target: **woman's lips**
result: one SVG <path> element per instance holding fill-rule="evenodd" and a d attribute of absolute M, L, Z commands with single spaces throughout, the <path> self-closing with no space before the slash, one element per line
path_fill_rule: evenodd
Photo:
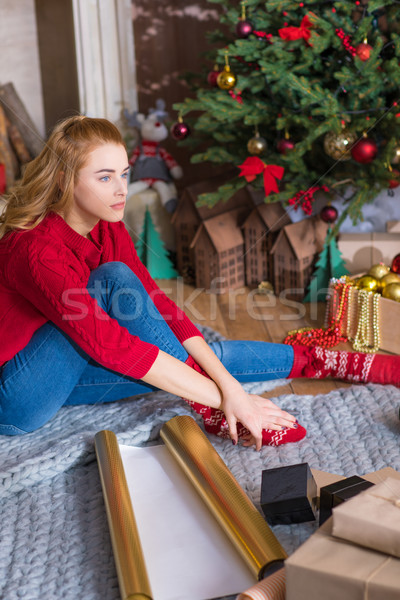
<path fill-rule="evenodd" d="M 113 205 L 110 206 L 115 210 L 119 210 L 124 208 L 125 206 L 125 202 L 121 202 Z"/>

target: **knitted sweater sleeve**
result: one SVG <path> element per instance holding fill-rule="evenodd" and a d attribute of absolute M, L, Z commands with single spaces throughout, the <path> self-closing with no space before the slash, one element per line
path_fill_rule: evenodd
<path fill-rule="evenodd" d="M 148 371 L 157 357 L 159 350 L 156 346 L 143 341 L 134 335 L 107 314 L 90 295 L 86 287 L 87 283 L 84 271 L 79 268 L 79 264 L 64 246 L 45 244 L 41 247 L 36 240 L 28 243 L 13 256 L 8 266 L 8 278 L 11 286 L 37 308 L 48 320 L 52 322 L 68 335 L 81 349 L 97 362 L 105 367 L 137 379 L 142 378 Z"/>
<path fill-rule="evenodd" d="M 112 225 L 113 233 L 115 237 L 114 246 L 115 258 L 112 260 L 118 260 L 128 265 L 139 278 L 159 311 L 177 338 L 181 343 L 187 339 L 196 336 L 204 337 L 201 333 L 182 310 L 159 288 L 137 255 L 133 242 L 123 223 L 121 222 Z"/>

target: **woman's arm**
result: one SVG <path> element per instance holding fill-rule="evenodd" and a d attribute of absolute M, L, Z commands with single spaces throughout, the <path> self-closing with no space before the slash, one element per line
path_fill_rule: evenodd
<path fill-rule="evenodd" d="M 186 340 L 182 344 L 186 350 L 193 358 L 206 372 L 209 376 L 218 386 L 221 390 L 233 388 L 242 387 L 239 383 L 227 370 L 207 343 L 202 337 L 193 337 Z"/>
<path fill-rule="evenodd" d="M 203 376 L 184 363 L 161 351 L 148 372 L 142 379 L 145 382 L 195 402 L 223 410 L 228 424 L 231 438 L 236 444 L 238 440 L 237 429 L 237 422 L 241 423 L 250 431 L 257 449 L 261 449 L 262 443 L 262 429 L 269 429 L 279 430 L 283 427 L 292 427 L 295 422 L 295 418 L 275 405 L 270 400 L 257 395 L 248 394 L 241 385 L 225 368 L 203 338 L 194 337 L 187 340 L 183 343 L 185 348 L 202 368 L 207 372 L 211 379 Z"/>
<path fill-rule="evenodd" d="M 144 382 L 157 387 L 173 394 L 198 403 L 218 409 L 222 409 L 221 405 L 222 399 L 220 390 L 213 380 L 205 377 L 186 364 L 161 350 L 160 349 L 157 357 L 147 373 L 141 378 Z"/>

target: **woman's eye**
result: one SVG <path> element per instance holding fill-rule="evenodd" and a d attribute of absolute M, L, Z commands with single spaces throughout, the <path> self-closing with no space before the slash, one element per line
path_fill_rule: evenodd
<path fill-rule="evenodd" d="M 110 180 L 110 176 L 106 175 L 106 176 L 101 177 L 100 181 L 104 181 L 106 182 Z"/>
<path fill-rule="evenodd" d="M 126 172 L 122 174 L 122 178 L 127 179 L 129 174 L 129 171 Z"/>

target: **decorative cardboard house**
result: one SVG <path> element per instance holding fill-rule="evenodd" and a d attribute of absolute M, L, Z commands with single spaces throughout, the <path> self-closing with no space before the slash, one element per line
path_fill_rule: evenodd
<path fill-rule="evenodd" d="M 242 225 L 245 248 L 245 266 L 246 284 L 249 286 L 256 286 L 262 281 L 270 281 L 272 284 L 274 277 L 272 248 L 280 231 L 283 227 L 291 222 L 289 216 L 280 203 L 267 204 L 263 203 L 255 207 Z"/>
<path fill-rule="evenodd" d="M 194 250 L 195 262 L 195 273 L 196 287 L 210 289 L 216 293 L 222 293 L 245 285 L 244 258 L 244 242 L 242 233 L 238 223 L 242 209 L 238 208 L 205 220 L 199 227 L 189 247 Z"/>
<path fill-rule="evenodd" d="M 176 262 L 178 271 L 187 283 L 193 283 L 195 271 L 195 248 L 190 246 L 201 224 L 218 215 L 225 214 L 234 209 L 238 209 L 237 219 L 239 226 L 256 205 L 263 202 L 264 195 L 261 190 L 254 190 L 250 185 L 237 191 L 227 202 L 220 202 L 212 207 L 203 206 L 199 207 L 196 204 L 200 195 L 204 193 L 214 192 L 217 188 L 229 179 L 225 176 L 220 176 L 194 184 L 186 188 L 180 197 L 177 208 L 172 217 L 171 222 L 175 228 L 176 242 Z"/>
<path fill-rule="evenodd" d="M 315 260 L 323 248 L 329 225 L 322 221 L 318 216 L 304 219 L 298 222 L 286 225 L 280 232 L 271 250 L 274 268 L 274 278 L 273 282 L 275 294 L 285 293 L 285 297 L 295 300 L 301 300 L 309 283 L 313 271 Z"/>
<path fill-rule="evenodd" d="M 227 181 L 226 177 L 220 176 L 190 186 L 183 191 L 172 220 L 176 235 L 177 269 L 186 282 L 219 293 L 247 285 L 256 287 L 263 281 L 271 282 L 277 295 L 284 290 L 287 298 L 302 299 L 312 274 L 315 261 L 323 247 L 328 227 L 319 217 L 307 218 L 294 224 L 280 203 L 264 204 L 264 190 L 256 190 L 249 186 L 240 189 L 225 203 L 220 202 L 212 208 L 196 205 L 200 194 L 211 192 Z"/>

